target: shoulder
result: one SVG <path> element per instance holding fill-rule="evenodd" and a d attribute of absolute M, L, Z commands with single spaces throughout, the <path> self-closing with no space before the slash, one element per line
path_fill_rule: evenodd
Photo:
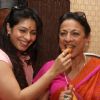
<path fill-rule="evenodd" d="M 3 61 L 7 63 L 11 64 L 10 58 L 8 56 L 4 51 L 0 49 L 0 61 Z"/>

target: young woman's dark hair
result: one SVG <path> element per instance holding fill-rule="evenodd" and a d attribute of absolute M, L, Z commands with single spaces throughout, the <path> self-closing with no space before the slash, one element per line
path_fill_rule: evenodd
<path fill-rule="evenodd" d="M 35 42 L 28 48 L 28 50 L 23 53 L 20 54 L 25 55 L 30 55 L 30 60 L 28 61 L 28 65 L 31 61 L 33 67 L 34 65 L 35 67 L 35 62 L 37 54 L 37 42 L 38 36 L 41 32 L 42 34 L 42 22 L 37 13 L 32 9 L 22 6 L 18 7 L 19 6 L 14 6 L 16 7 L 13 7 L 8 15 L 5 20 L 1 31 L 0 34 L 0 49 L 1 49 L 5 52 L 6 52 L 8 56 L 9 56 L 11 61 L 13 65 L 13 71 L 18 82 L 21 88 L 22 89 L 28 86 L 28 84 L 25 77 L 25 73 L 24 72 L 22 63 L 18 56 L 18 50 L 14 47 L 9 38 L 9 35 L 7 35 L 7 24 L 8 22 L 11 28 L 12 28 L 20 22 L 21 20 L 26 19 L 31 19 L 35 21 L 36 22 L 37 30 L 36 29 L 37 33 L 36 34 L 37 38 Z"/>

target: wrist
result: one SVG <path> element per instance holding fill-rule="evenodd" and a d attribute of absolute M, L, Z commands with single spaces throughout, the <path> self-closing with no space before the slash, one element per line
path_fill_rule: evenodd
<path fill-rule="evenodd" d="M 52 79 L 56 77 L 58 74 L 58 72 L 54 70 L 53 66 L 54 67 L 53 65 L 48 71 L 48 73 Z"/>

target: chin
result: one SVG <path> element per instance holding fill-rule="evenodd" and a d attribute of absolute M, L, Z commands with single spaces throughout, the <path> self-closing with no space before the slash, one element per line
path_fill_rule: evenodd
<path fill-rule="evenodd" d="M 20 48 L 19 51 L 23 52 L 27 50 L 27 48 Z"/>
<path fill-rule="evenodd" d="M 74 59 L 77 55 L 72 53 L 71 58 Z"/>

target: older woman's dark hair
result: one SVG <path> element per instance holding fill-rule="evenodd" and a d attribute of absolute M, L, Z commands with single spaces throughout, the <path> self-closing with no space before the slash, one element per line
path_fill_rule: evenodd
<path fill-rule="evenodd" d="M 90 25 L 89 25 L 87 20 L 86 17 L 85 13 L 83 12 L 68 12 L 64 14 L 64 15 L 60 17 L 59 22 L 59 28 L 60 26 L 61 25 L 63 21 L 70 19 L 73 19 L 77 21 L 82 25 L 84 29 L 85 35 L 87 38 L 90 34 L 91 30 Z"/>
<path fill-rule="evenodd" d="M 26 50 L 24 54 L 26 54 L 30 55 L 31 59 L 30 58 L 29 64 L 31 61 L 33 66 L 35 63 L 36 58 L 37 54 L 37 42 L 38 36 L 42 31 L 42 22 L 37 13 L 35 10 L 25 7 L 21 6 L 23 7 L 21 7 L 16 6 L 12 8 L 9 14 L 6 18 L 3 25 L 2 29 L 0 33 L 0 49 L 1 49 L 5 52 L 6 52 L 8 56 L 9 56 L 11 61 L 13 65 L 13 71 L 17 80 L 19 84 L 22 89 L 26 87 L 27 85 L 28 87 L 28 84 L 26 80 L 25 75 L 23 68 L 23 65 L 17 54 L 18 50 L 14 47 L 9 38 L 10 38 L 7 34 L 7 28 L 6 30 L 7 24 L 8 22 L 11 28 L 12 28 L 20 22 L 21 20 L 26 19 L 31 19 L 35 21 L 36 22 L 37 32 L 37 38 L 35 42 L 30 46 L 28 50 Z"/>

